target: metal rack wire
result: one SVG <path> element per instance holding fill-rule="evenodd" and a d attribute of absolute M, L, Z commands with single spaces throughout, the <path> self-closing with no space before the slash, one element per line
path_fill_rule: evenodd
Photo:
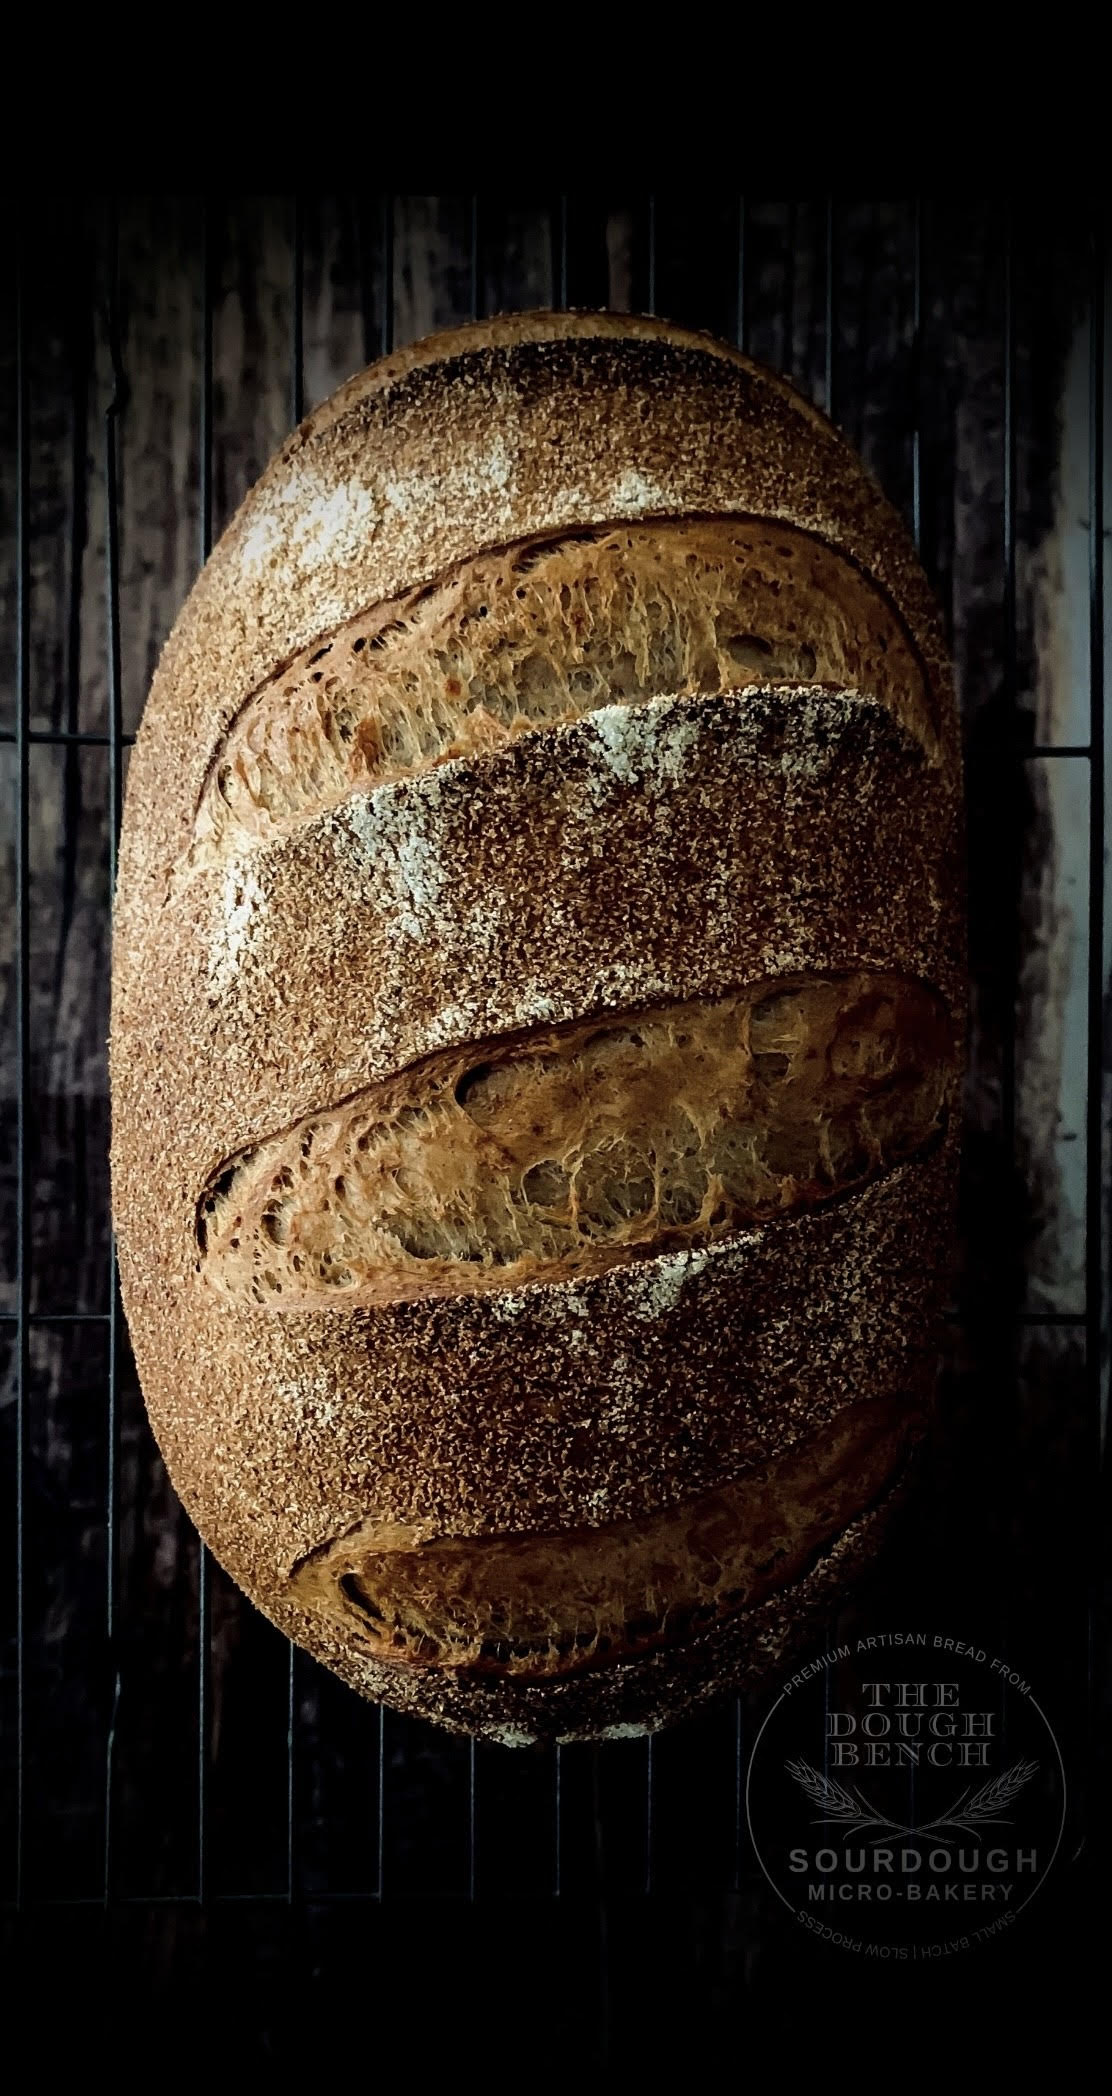
<path fill-rule="evenodd" d="M 16 1265 L 14 1307 L 2 1320 L 13 1332 L 15 1376 L 15 1852 L 12 1899 L 19 1909 L 37 1898 L 27 1872 L 27 1595 L 25 1574 L 33 1328 L 38 1325 L 100 1325 L 106 1332 L 104 1524 L 106 1541 L 103 1617 L 110 1681 L 105 1735 L 102 1890 L 84 1902 L 195 1905 L 272 1901 L 292 1906 L 307 1897 L 298 1841 L 304 1661 L 291 1646 L 287 1658 L 285 1834 L 283 1880 L 264 1890 L 214 1889 L 211 1853 L 213 1718 L 211 1689 L 212 1565 L 202 1545 L 198 1576 L 194 1883 L 167 1895 L 119 1891 L 116 1863 L 118 1721 L 124 1689 L 120 1640 L 120 1383 L 125 1337 L 113 1254 L 106 1310 L 32 1308 L 32 1131 L 30 752 L 37 745 L 106 751 L 109 781 L 106 858 L 113 887 L 126 749 L 122 692 L 118 445 L 129 392 L 120 332 L 118 226 L 109 218 L 108 327 L 112 388 L 102 429 L 107 509 L 106 569 L 108 718 L 106 730 L 32 726 L 29 385 L 26 274 L 21 261 L 16 326 L 16 660 L 14 728 L 0 738 L 14 747 L 16 786 Z M 1010 773 L 1034 757 L 1089 766 L 1085 1303 L 1082 1310 L 1013 1309 L 1013 1323 L 1083 1331 L 1095 1480 L 1107 1352 L 1107 1243 L 1104 1064 L 1105 1003 L 1104 447 L 1106 253 L 1103 224 L 1096 222 L 1090 240 L 1089 650 L 1091 725 L 1087 741 L 1053 745 L 1023 739 L 1014 718 L 999 762 Z M 1015 249 L 1010 225 L 1005 243 L 1002 340 L 1002 680 L 1010 702 L 1017 694 L 1016 381 Z M 916 200 L 912 225 L 909 453 L 912 527 L 918 547 L 925 541 L 923 386 L 928 361 L 924 207 Z M 393 348 L 395 244 L 393 198 L 360 213 L 364 336 L 368 355 Z M 207 559 L 213 539 L 214 309 L 212 206 L 206 204 L 203 249 L 201 388 L 199 430 L 200 560 Z M 592 1815 L 598 1869 L 605 1840 L 602 1755 L 595 1749 L 590 1783 L 569 1797 L 567 1755 L 557 1748 L 551 1756 L 548 1888 L 557 1899 L 566 1892 L 565 1853 L 571 1812 Z M 392 1891 L 386 1861 L 394 1719 L 378 1712 L 377 1765 L 368 1772 L 377 1861 L 372 1881 L 360 1887 L 314 1886 L 313 1903 L 381 1903 Z M 829 414 L 839 410 L 839 204 L 830 196 L 822 204 L 823 401 Z M 730 1851 L 724 1879 L 737 1892 L 748 1870 L 743 1809 L 747 1714 L 740 1698 L 730 1716 L 731 1786 L 722 1846 Z M 305 230 L 301 204 L 293 201 L 289 417 L 296 426 L 305 408 Z M 649 1737 L 640 1763 L 641 1890 L 657 1888 L 661 1798 L 657 1748 Z M 754 309 L 750 199 L 738 198 L 731 303 L 739 346 L 748 348 Z M 482 1788 L 480 1758 L 472 1741 L 467 1754 L 463 1895 L 472 1904 L 482 1892 Z M 554 302 L 566 307 L 573 284 L 572 201 L 565 193 L 551 207 L 551 271 Z M 660 296 L 659 199 L 649 195 L 641 208 L 641 302 L 653 312 Z M 469 305 L 473 318 L 484 310 L 484 210 L 477 195 L 467 208 Z M 1000 1085 L 1000 1147 L 1011 1157 L 1016 1143 L 1015 1036 L 1004 1033 Z M 376 319 L 368 279 L 371 217 L 384 292 Z M 790 359 L 796 318 L 790 268 L 785 292 L 784 335 Z M 1018 982 L 1018 950 L 1009 949 L 1007 969 Z M 794 205 L 787 250 L 793 251 Z"/>

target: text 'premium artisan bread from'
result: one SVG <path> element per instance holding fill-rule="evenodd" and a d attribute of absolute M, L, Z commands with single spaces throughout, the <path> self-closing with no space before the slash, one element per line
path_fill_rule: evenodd
<path fill-rule="evenodd" d="M 715 342 L 642 319 L 540 314 L 467 328 L 389 358 L 352 381 L 297 430 L 243 506 L 195 586 L 165 650 L 131 762 L 121 851 L 113 996 L 114 1194 L 125 1301 L 150 1415 L 178 1491 L 218 1558 L 271 1619 L 364 1694 L 498 1741 L 586 1737 L 656 1726 L 782 1657 L 874 1544 L 924 1424 L 953 1198 L 963 1017 L 959 765 L 953 703 L 935 615 L 904 529 L 836 431 L 786 385 Z"/>

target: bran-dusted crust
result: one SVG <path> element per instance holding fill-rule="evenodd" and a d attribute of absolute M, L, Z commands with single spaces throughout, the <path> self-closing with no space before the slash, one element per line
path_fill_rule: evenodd
<path fill-rule="evenodd" d="M 719 1698 L 725 1690 L 755 1691 L 802 1655 L 840 1598 L 878 1556 L 893 1519 L 905 1502 L 915 1476 L 917 1444 L 913 1437 L 889 1484 L 797 1577 L 756 1603 L 676 1643 L 610 1666 L 559 1677 L 541 1685 L 526 1680 L 383 1665 L 343 1636 L 323 1641 L 320 1621 L 284 1608 L 264 1611 L 296 1642 L 309 1643 L 319 1657 L 360 1694 L 434 1721 L 449 1730 L 510 1748 L 637 1737 L 661 1730 Z"/>
<path fill-rule="evenodd" d="M 375 1661 L 339 1642 L 327 1612 L 298 1609 L 289 1583 L 298 1565 L 368 1518 L 424 1539 L 555 1533 L 647 1518 L 743 1477 L 871 1398 L 906 1404 L 910 1431 L 926 1400 L 953 1201 L 963 1006 L 958 745 L 938 621 L 904 529 L 838 434 L 788 387 L 717 345 L 653 322 L 540 315 L 461 331 L 356 378 L 290 439 L 226 532 L 169 639 L 132 757 L 121 847 L 112 1019 L 113 1185 L 124 1296 L 148 1408 L 177 1489 L 220 1560 L 270 1616 L 362 1691 L 490 1737 L 561 1736 L 667 1721 L 774 1652 L 879 1525 L 846 1500 L 846 1533 L 793 1585 L 709 1632 L 576 1681 L 498 1682 Z M 731 993 L 757 981 L 871 971 L 921 984 L 948 1012 L 951 1042 L 939 1136 L 922 1151 L 826 1204 L 678 1249 L 641 1243 L 609 1270 L 515 1287 L 286 1310 L 220 1298 L 207 1282 L 198 1225 L 206 1189 L 241 1154 L 446 1050 Z M 922 709 L 854 688 L 752 674 L 731 690 L 652 694 L 511 734 L 362 789 L 331 774 L 270 825 L 218 824 L 215 848 L 197 854 L 198 816 L 232 726 L 303 651 L 489 553 L 635 522 L 765 517 L 825 543 L 862 575 L 921 674 Z"/>
<path fill-rule="evenodd" d="M 121 931 L 125 939 L 146 878 L 161 878 L 186 850 L 213 750 L 246 699 L 302 650 L 347 619 L 434 579 L 485 549 L 630 519 L 726 515 L 775 519 L 812 533 L 855 562 L 887 596 L 923 655 L 950 764 L 957 757 L 948 666 L 937 614 L 907 531 L 840 432 L 787 384 L 720 343 L 658 322 L 621 315 L 521 315 L 462 329 L 372 366 L 306 419 L 276 456 L 225 531 L 189 598 L 165 648 L 129 770 L 131 817 L 121 841 Z"/>
<path fill-rule="evenodd" d="M 751 680 L 782 687 L 809 684 L 867 694 L 879 701 L 932 752 L 937 752 L 934 696 L 914 643 L 884 595 L 850 560 L 794 526 L 730 517 L 633 524 L 556 539 L 521 541 L 464 563 L 448 577 L 373 608 L 315 640 L 248 700 L 214 750 L 198 809 L 194 840 L 176 879 L 254 837 L 262 839 L 359 791 L 424 771 L 448 759 L 491 750 L 534 728 L 558 726 L 608 706 L 731 691 Z"/>
<path fill-rule="evenodd" d="M 325 809 L 279 839 L 247 846 L 161 899 L 144 934 L 128 918 L 121 874 L 122 941 L 114 976 L 114 1029 L 129 1051 L 119 1067 L 117 1106 L 131 1089 L 149 1101 L 136 1142 L 119 1147 L 117 1198 L 134 1173 L 133 1201 L 157 1208 L 185 1170 L 192 1201 L 213 1172 L 245 1145 L 388 1078 L 436 1050 L 645 1005 L 719 994 L 768 975 L 872 969 L 902 972 L 936 989 L 961 1023 L 960 902 L 954 867 L 959 808 L 956 784 L 876 701 L 847 692 L 750 689 L 703 699 L 659 699 L 524 736 L 482 758 L 460 759 Z M 190 1111 L 202 1073 L 203 1114 Z"/>
<path fill-rule="evenodd" d="M 223 1164 L 200 1201 L 197 1228 L 204 1277 L 226 1300 L 289 1308 L 366 1303 L 510 1287 L 597 1273 L 637 1252 L 715 1243 L 741 1226 L 823 1203 L 864 1184 L 936 1138 L 948 1109 L 953 1036 L 945 1004 L 920 983 L 888 974 L 767 978 L 733 994 L 591 1018 L 561 1029 L 536 1029 L 519 1042 L 502 1037 L 426 1059 L 387 1083 L 306 1119 Z"/>
<path fill-rule="evenodd" d="M 910 1423 L 924 1408 L 933 1371 L 930 1331 L 944 1255 L 957 1140 L 952 1125 L 942 1145 L 827 1209 L 786 1217 L 706 1248 L 656 1255 L 586 1279 L 476 1296 L 432 1297 L 349 1312 L 229 1310 L 206 1290 L 190 1297 L 190 1319 L 166 1317 L 166 1293 L 156 1274 L 144 1283 L 129 1269 L 129 1314 L 145 1349 L 141 1373 L 155 1392 L 159 1442 L 185 1504 L 224 1566 L 277 1622 L 293 1623 L 290 1580 L 303 1560 L 374 1514 L 383 1527 L 404 1526 L 407 1543 L 447 1536 L 539 1533 L 642 1519 L 729 1482 L 809 1437 L 875 1392 L 905 1406 Z M 300 1640 L 330 1664 L 336 1641 L 331 1621 L 296 1615 Z M 442 1689 L 426 1675 L 405 1688 L 406 1707 L 440 1708 Z M 675 1714 L 684 1708 L 682 1676 L 677 1677 Z"/>
<path fill-rule="evenodd" d="M 299 1604 L 322 1611 L 371 1657 L 402 1666 L 541 1683 L 607 1668 L 618 1651 L 626 1658 L 682 1645 L 711 1626 L 753 1608 L 803 1575 L 842 1532 L 846 1506 L 864 1507 L 883 1497 L 906 1455 L 915 1415 L 902 1398 L 871 1398 L 846 1408 L 820 1430 L 726 1484 L 634 1520 L 540 1533 L 415 1543 L 396 1523 L 386 1529 L 373 1517 L 298 1563 L 289 1586 Z"/>

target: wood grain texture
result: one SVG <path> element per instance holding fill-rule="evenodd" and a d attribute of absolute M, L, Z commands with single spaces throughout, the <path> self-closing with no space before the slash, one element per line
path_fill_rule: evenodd
<path fill-rule="evenodd" d="M 643 308 L 735 337 L 823 405 L 830 372 L 833 411 L 895 502 L 911 517 L 918 429 L 923 553 L 952 636 L 966 736 L 970 813 L 973 988 L 960 1299 L 932 1466 L 876 1581 L 841 1619 L 873 1628 L 924 1614 L 1023 1656 L 1071 1736 L 1079 1725 L 1084 1631 L 1077 1519 L 1090 1453 L 1082 1334 L 1016 1324 L 1024 1309 L 1076 1314 L 1083 1308 L 1087 782 L 1083 758 L 1029 757 L 1031 746 L 1088 739 L 1089 249 L 1082 207 L 1067 218 L 1000 202 L 928 201 L 922 208 L 922 330 L 915 340 L 913 202 L 605 194 L 386 196 L 127 198 L 118 206 L 51 198 L 22 223 L 29 382 L 31 724 L 103 734 L 108 722 L 106 412 L 112 393 L 111 285 L 127 399 L 119 423 L 121 681 L 125 732 L 135 729 L 157 655 L 200 562 L 205 257 L 212 291 L 212 527 L 220 530 L 293 421 L 298 256 L 306 410 L 379 349 L 480 312 L 558 301 Z M 109 1663 L 104 1637 L 107 1342 L 102 1327 L 42 1326 L 33 1337 L 26 1537 L 30 1881 L 39 1893 L 100 1893 Z M 31 759 L 33 1302 L 38 1312 L 105 1310 L 110 1296 L 106 1083 L 109 763 L 105 749 L 34 747 Z M 644 1743 L 563 1753 L 560 1851 L 556 1851 L 555 1762 L 482 1750 L 475 1762 L 480 1881 L 493 1895 L 546 1897 L 556 1878 L 576 1897 L 640 1890 L 651 1851 L 658 1885 L 716 1895 L 734 1881 L 735 1715 L 732 1707 L 656 1743 L 651 1794 Z M 198 1548 L 171 1494 L 125 1361 L 119 1419 L 120 1702 L 114 1780 L 114 1889 L 142 1897 L 191 1892 L 196 1872 Z M 299 1882 L 315 1897 L 386 1884 L 387 1894 L 466 1895 L 471 1877 L 468 1747 L 395 1717 L 383 1726 L 384 1845 L 378 1843 L 378 1716 L 306 1662 L 297 1670 L 293 1828 Z M 216 1890 L 282 1892 L 287 1862 L 286 1647 L 218 1573 L 212 1607 L 211 1857 Z M 14 751 L 0 742 L 0 1312 L 14 1305 Z M 14 304 L 10 268 L 1 283 L 0 730 L 14 724 Z M 773 1981 L 786 1958 L 758 1889 L 704 1927 L 730 2000 Z M 14 1757 L 12 1553 L 0 1578 L 4 1778 Z M 166 1996 L 193 1970 L 185 1926 L 141 1953 Z M 632 2024 L 633 1942 L 612 1951 L 614 2015 Z M 9 1373 L 0 1414 L 1 1486 L 11 1505 L 15 1414 Z M 279 2044 L 281 2002 L 260 1985 L 240 2005 Z M 233 1940 L 276 1963 L 305 1951 L 258 1926 Z M 577 1969 L 592 2030 L 601 2030 L 598 1944 Z M 344 1972 L 354 1942 L 317 1920 L 318 1954 Z"/>

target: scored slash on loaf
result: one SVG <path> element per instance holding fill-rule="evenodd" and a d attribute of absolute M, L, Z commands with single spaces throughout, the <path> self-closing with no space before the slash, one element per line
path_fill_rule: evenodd
<path fill-rule="evenodd" d="M 537 314 L 480 324 L 400 352 L 352 380 L 289 439 L 220 541 L 167 642 L 132 758 L 121 843 L 112 1012 L 113 1185 L 124 1297 L 148 1410 L 177 1489 L 222 1564 L 275 1623 L 366 1695 L 507 1744 L 649 1730 L 779 1663 L 880 1539 L 928 1415 L 954 1200 L 964 1019 L 960 767 L 953 696 L 935 612 L 904 528 L 838 433 L 787 385 L 713 340 L 633 317 Z"/>

